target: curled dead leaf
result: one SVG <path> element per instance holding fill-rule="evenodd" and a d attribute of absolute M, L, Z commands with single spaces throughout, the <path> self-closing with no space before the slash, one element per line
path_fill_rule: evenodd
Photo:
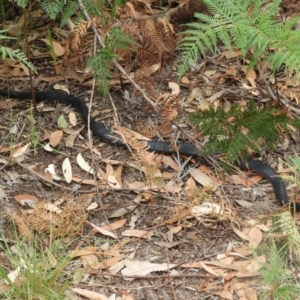
<path fill-rule="evenodd" d="M 61 46 L 61 44 L 55 41 L 51 40 L 51 41 L 48 39 L 40 39 L 43 41 L 51 48 L 52 48 L 54 52 L 57 56 L 61 56 L 65 54 L 65 50 L 64 47 Z"/>
<path fill-rule="evenodd" d="M 35 196 L 27 194 L 18 194 L 20 195 L 15 195 L 14 198 L 17 202 L 24 206 L 26 205 L 32 208 L 35 208 L 36 204 L 39 200 Z"/>
<path fill-rule="evenodd" d="M 71 164 L 69 158 L 66 158 L 63 162 L 62 167 L 64 176 L 67 183 L 70 183 L 72 180 L 72 169 Z"/>
<path fill-rule="evenodd" d="M 63 136 L 63 131 L 61 130 L 57 130 L 55 131 L 50 133 L 49 142 L 51 146 L 55 148 L 60 142 Z"/>

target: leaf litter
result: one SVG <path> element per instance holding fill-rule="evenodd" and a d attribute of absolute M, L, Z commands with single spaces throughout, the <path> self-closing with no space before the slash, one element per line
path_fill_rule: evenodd
<path fill-rule="evenodd" d="M 53 205 L 46 196 L 33 195 L 32 182 L 38 186 L 42 183 L 36 177 L 30 182 L 25 192 L 13 194 L 15 201 L 22 205 L 20 214 L 11 214 L 20 235 L 28 241 L 32 239 L 34 231 L 59 239 L 68 236 L 79 236 L 84 230 L 88 230 L 87 237 L 101 237 L 108 242 L 107 249 L 103 250 L 99 247 L 87 248 L 79 244 L 78 255 L 71 257 L 75 259 L 80 257 L 82 266 L 86 273 L 101 269 L 124 276 L 146 276 L 152 273 L 159 278 L 159 274 L 177 275 L 171 272 L 175 269 L 179 274 L 182 269 L 188 269 L 197 279 L 198 269 L 208 276 L 200 283 L 194 281 L 190 284 L 200 292 L 211 291 L 210 293 L 231 300 L 234 293 L 246 299 L 255 299 L 256 294 L 252 287 L 255 283 L 257 272 L 266 260 L 264 256 L 255 258 L 251 256 L 263 240 L 261 225 L 248 223 L 238 218 L 235 207 L 221 198 L 220 184 L 235 182 L 248 188 L 261 179 L 256 177 L 245 179 L 243 175 L 232 175 L 220 178 L 215 176 L 214 171 L 204 166 L 198 166 L 186 174 L 184 180 L 179 180 L 176 176 L 182 167 L 177 159 L 162 155 L 157 155 L 160 167 L 148 168 L 125 151 L 123 156 L 115 153 L 121 151 L 102 144 L 93 145 L 94 152 L 97 156 L 97 164 L 93 163 L 91 156 L 80 134 L 85 131 L 76 117 L 76 113 L 71 112 L 65 115 L 59 115 L 57 126 L 47 126 L 53 122 L 41 121 L 49 131 L 44 137 L 48 142 L 52 153 L 45 161 L 38 158 L 46 156 L 42 149 L 38 150 L 40 155 L 35 157 L 30 149 L 27 135 L 20 131 L 21 126 L 12 126 L 10 134 L 18 135 L 18 139 L 11 145 L 4 143 L 0 145 L 0 153 L 7 153 L 12 161 L 25 162 L 31 166 L 34 160 L 44 172 L 38 171 L 40 175 L 49 181 L 59 181 L 65 199 L 62 205 Z M 200 78 L 195 86 L 192 74 L 189 73 L 180 81 L 190 89 L 183 107 L 185 111 L 201 111 L 212 105 L 218 108 L 224 95 L 223 91 L 216 92 L 214 83 L 226 85 L 229 80 L 244 80 L 241 90 L 249 95 L 258 96 L 257 85 L 259 78 L 252 69 L 246 73 L 247 65 L 240 69 L 233 59 L 234 65 L 228 65 L 223 61 L 224 70 L 214 69 L 210 70 L 208 65 L 204 73 L 206 77 Z M 203 259 L 205 250 L 209 248 L 213 237 L 230 226 L 233 242 L 224 239 L 222 247 L 216 247 L 214 251 L 208 253 L 212 260 Z M 75 198 L 73 193 L 65 195 L 64 187 L 91 189 L 97 205 L 89 209 L 88 196 Z M 291 78 L 279 84 L 280 90 L 290 99 L 298 99 L 299 95 Z M 28 75 L 28 69 L 23 64 L 10 61 L 9 65 L 14 69 L 10 74 L 22 82 Z M 84 289 L 73 288 L 72 291 L 91 299 L 108 299 L 104 295 Z M 176 94 L 183 91 L 181 86 L 170 80 L 163 81 L 155 72 L 151 75 L 159 82 L 169 82 L 169 86 Z M 220 46 L 220 56 L 229 59 L 241 58 L 240 52 L 230 53 Z M 62 41 L 53 42 L 54 51 L 58 57 L 63 55 L 65 50 Z M 7 100 L 0 103 L 1 109 L 15 109 L 19 101 Z M 57 82 L 59 78 L 66 79 L 61 73 L 40 78 L 45 82 Z M 49 52 L 41 53 L 37 48 L 32 51 L 36 57 L 50 58 Z M 11 194 L 8 187 L 15 181 L 7 175 L 4 193 Z M 22 19 L 15 24 L 15 28 L 22 28 L 24 24 Z M 109 220 L 100 215 L 106 209 L 110 210 L 107 216 Z M 18 269 L 11 271 L 12 277 L 18 277 Z M 148 13 L 152 14 L 150 3 L 145 6 Z M 40 40 L 49 46 L 49 40 L 45 38 Z M 63 86 L 56 86 L 60 90 L 70 90 Z M 124 108 L 124 103 L 120 100 L 119 107 Z M 192 243 L 196 243 L 196 251 L 193 251 Z M 138 133 L 132 130 L 132 135 L 138 137 Z M 101 115 L 103 108 L 96 107 Z M 61 199 L 60 195 L 51 199 L 56 200 Z M 14 35 L 14 27 L 9 32 Z M 232 224 L 240 224 L 239 229 Z M 106 107 L 107 111 L 111 111 L 111 107 Z M 33 41 L 39 36 L 32 36 Z M 88 212 L 93 212 L 88 218 Z M 154 92 L 148 88 L 147 92 Z M 239 97 L 237 101 L 244 101 Z"/>

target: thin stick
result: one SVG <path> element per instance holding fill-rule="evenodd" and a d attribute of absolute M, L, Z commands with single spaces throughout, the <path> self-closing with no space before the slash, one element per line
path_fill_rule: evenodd
<path fill-rule="evenodd" d="M 147 276 L 129 275 L 123 275 L 106 273 L 98 272 L 89 272 L 89 274 L 96 275 L 106 276 L 117 277 L 129 278 L 140 279 L 157 279 L 168 278 L 166 279 L 173 278 L 204 278 L 209 279 L 222 278 L 222 276 L 205 275 L 199 274 L 190 274 L 182 275 L 184 274 L 176 275 L 170 275 L 172 274 L 166 275 L 161 275 L 157 276 L 151 275 Z"/>

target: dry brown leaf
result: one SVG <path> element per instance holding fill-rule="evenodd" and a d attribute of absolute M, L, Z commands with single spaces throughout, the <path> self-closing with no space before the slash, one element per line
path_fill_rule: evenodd
<path fill-rule="evenodd" d="M 117 236 L 113 233 L 107 230 L 95 225 L 92 223 L 88 222 L 92 227 L 100 233 L 104 235 L 109 236 L 115 239 L 117 239 Z"/>
<path fill-rule="evenodd" d="M 184 242 L 173 242 L 169 243 L 165 242 L 155 242 L 153 243 L 163 248 L 168 248 L 168 249 L 179 246 L 180 245 L 184 244 Z"/>
<path fill-rule="evenodd" d="M 87 298 L 93 300 L 110 300 L 107 297 L 101 294 L 91 291 L 85 289 L 75 288 L 71 289 L 71 290 Z"/>
<path fill-rule="evenodd" d="M 174 82 L 168 82 L 168 85 L 171 90 L 172 90 L 171 94 L 174 95 L 178 95 L 180 92 L 180 85 L 179 87 L 178 83 Z"/>
<path fill-rule="evenodd" d="M 194 87 L 191 91 L 187 98 L 186 99 L 186 103 L 191 103 L 195 98 L 198 101 L 204 98 L 203 96 L 202 89 L 201 91 L 200 87 Z"/>
<path fill-rule="evenodd" d="M 245 186 L 251 187 L 260 181 L 263 177 L 260 175 L 256 175 L 252 176 L 249 178 L 245 178 L 244 176 L 238 175 L 231 175 L 230 177 L 233 181 L 233 183 L 237 184 L 241 184 Z"/>
<path fill-rule="evenodd" d="M 66 158 L 65 158 L 62 164 L 62 168 L 64 177 L 67 183 L 70 183 L 72 180 L 72 169 L 70 161 L 68 157 Z"/>
<path fill-rule="evenodd" d="M 196 184 L 193 178 L 191 177 L 186 181 L 186 185 L 185 190 L 187 190 L 188 195 L 191 199 L 192 198 L 196 196 L 195 194 Z"/>
<path fill-rule="evenodd" d="M 253 253 L 253 250 L 247 248 L 247 249 L 243 246 L 237 246 L 239 247 L 234 247 L 234 251 L 235 251 L 239 254 L 245 257 Z"/>
<path fill-rule="evenodd" d="M 207 187 L 213 187 L 214 185 L 213 180 L 206 174 L 201 170 L 197 169 L 192 169 L 190 172 L 191 175 L 194 179 L 196 181 L 202 185 L 202 186 Z"/>
<path fill-rule="evenodd" d="M 180 265 L 180 267 L 185 268 L 196 268 L 203 269 L 203 264 L 200 262 L 195 262 L 193 263 L 188 263 Z"/>
<path fill-rule="evenodd" d="M 21 269 L 19 265 L 14 271 L 12 271 L 7 275 L 10 281 L 14 283 L 18 277 Z M 5 281 L 6 283 L 6 280 Z"/>
<path fill-rule="evenodd" d="M 128 165 L 142 172 L 147 175 L 147 168 L 143 166 L 139 165 L 141 164 L 136 164 L 131 162 L 127 162 Z M 153 169 L 152 167 L 152 171 L 151 176 L 153 178 L 158 178 L 162 177 L 161 172 L 159 169 L 155 168 Z M 138 186 L 139 185 L 140 186 L 143 184 L 139 182 Z M 129 183 L 134 185 L 136 183 Z"/>
<path fill-rule="evenodd" d="M 13 219 L 20 235 L 24 237 L 27 242 L 29 242 L 32 240 L 32 236 L 33 237 L 31 232 L 25 223 L 22 218 L 15 213 L 13 213 L 12 216 Z"/>
<path fill-rule="evenodd" d="M 55 256 L 50 253 L 48 253 L 49 257 L 49 261 L 51 266 L 54 268 L 57 264 L 57 259 L 54 257 Z"/>
<path fill-rule="evenodd" d="M 253 80 L 255 80 L 257 78 L 256 73 L 254 70 L 255 69 L 252 69 L 248 70 L 248 66 L 244 66 L 240 69 L 245 73 L 247 79 L 249 79 L 249 78 Z"/>
<path fill-rule="evenodd" d="M 2 198 L 6 198 L 7 196 L 7 195 L 3 188 L 0 187 L 0 197 Z"/>
<path fill-rule="evenodd" d="M 9 100 L 1 101 L 0 102 L 0 109 L 3 110 L 9 110 L 14 107 L 18 105 L 18 101 L 14 101 L 11 99 L 7 99 Z"/>
<path fill-rule="evenodd" d="M 118 182 L 118 178 L 115 176 L 117 176 L 116 172 L 114 171 L 112 166 L 108 164 L 106 166 L 106 174 L 108 183 L 111 188 L 115 189 L 119 189 L 123 186 L 121 186 L 121 182 Z M 120 174 L 119 172 L 118 176 L 120 176 Z M 119 171 L 120 173 L 120 169 Z"/>
<path fill-rule="evenodd" d="M 20 71 L 21 71 L 20 68 L 13 68 L 13 70 L 11 70 L 11 72 L 12 76 L 16 77 L 20 77 L 21 76 Z"/>
<path fill-rule="evenodd" d="M 190 85 L 191 83 L 191 81 L 185 76 L 184 75 L 181 79 L 181 81 L 183 84 Z"/>
<path fill-rule="evenodd" d="M 166 271 L 171 269 L 177 266 L 176 264 L 165 263 L 159 264 L 146 262 L 140 261 L 127 260 L 125 263 L 126 267 L 121 271 L 122 275 L 141 276 L 145 276 L 151 273 L 152 272 L 162 271 Z"/>
<path fill-rule="evenodd" d="M 0 295 L 3 295 L 6 291 L 11 290 L 11 285 L 4 283 L 0 283 Z"/>
<path fill-rule="evenodd" d="M 98 186 L 105 185 L 105 183 L 101 181 L 96 181 L 93 179 L 83 179 L 76 177 L 72 177 L 72 179 L 73 181 L 81 184 L 85 184 L 89 185 Z"/>
<path fill-rule="evenodd" d="M 115 175 L 116 179 L 120 186 L 122 186 L 122 181 L 121 177 L 122 175 L 123 165 L 121 164 L 122 165 L 118 166 L 115 172 Z"/>
<path fill-rule="evenodd" d="M 147 239 L 151 238 L 152 234 L 153 236 L 153 231 L 147 231 L 135 229 L 131 229 L 133 230 L 126 230 L 122 232 L 122 236 L 128 236 Z"/>
<path fill-rule="evenodd" d="M 234 58 L 239 57 L 243 54 L 242 53 L 240 50 L 236 50 L 236 51 L 231 50 L 229 51 L 225 51 L 221 52 L 221 55 L 226 57 L 226 59 L 230 59 Z"/>
<path fill-rule="evenodd" d="M 20 148 L 19 147 L 13 150 L 11 156 L 12 158 L 17 159 L 19 160 L 21 157 L 29 151 L 30 147 L 30 143 L 27 144 Z"/>
<path fill-rule="evenodd" d="M 28 75 L 29 77 L 29 68 L 21 62 L 20 61 L 20 65 L 27 77 Z"/>
<path fill-rule="evenodd" d="M 69 113 L 69 119 L 70 123 L 74 128 L 77 124 L 77 119 L 76 115 L 73 111 Z"/>
<path fill-rule="evenodd" d="M 248 241 L 249 241 L 249 237 L 241 231 L 234 226 L 232 224 L 231 227 L 236 234 L 242 239 Z"/>
<path fill-rule="evenodd" d="M 216 101 L 217 99 L 221 98 L 221 97 L 225 92 L 226 91 L 222 91 L 215 93 L 215 94 L 208 98 L 205 98 L 206 101 L 210 103 L 212 103 Z"/>
<path fill-rule="evenodd" d="M 55 165 L 53 164 L 49 164 L 47 168 L 45 168 L 45 174 L 49 172 L 51 176 L 51 182 L 52 180 L 52 179 L 57 180 L 61 180 L 61 179 L 56 173 L 55 169 Z M 48 176 L 44 176 L 47 177 L 48 179 Z"/>
<path fill-rule="evenodd" d="M 92 254 L 98 253 L 99 247 L 86 247 L 84 248 L 79 250 L 75 250 L 70 253 L 69 256 L 71 258 L 79 257 L 82 256 Z"/>
<path fill-rule="evenodd" d="M 98 259 L 96 255 L 92 254 L 87 254 L 89 255 L 82 255 L 81 257 L 81 261 L 84 268 L 88 268 L 97 269 L 97 267 L 95 267 L 98 263 Z"/>
<path fill-rule="evenodd" d="M 81 168 L 82 169 L 88 173 L 93 174 L 94 174 L 94 170 L 93 169 L 86 161 L 82 156 L 80 152 L 77 156 L 76 161 L 77 159 L 77 163 Z"/>
<path fill-rule="evenodd" d="M 166 165 L 172 168 L 173 170 L 178 171 L 179 171 L 179 167 L 177 162 L 175 162 L 175 161 L 171 156 L 163 155 L 162 158 L 162 162 Z"/>
<path fill-rule="evenodd" d="M 43 134 L 42 141 L 49 140 L 50 136 L 50 132 L 48 130 L 41 127 L 39 128 L 42 129 L 44 136 Z"/>
<path fill-rule="evenodd" d="M 94 202 L 89 205 L 88 206 L 86 209 L 88 211 L 94 210 L 94 209 L 98 208 L 99 204 L 98 206 L 98 203 Z"/>
<path fill-rule="evenodd" d="M 165 185 L 163 189 L 167 192 L 168 192 L 173 194 L 178 193 L 184 188 L 180 185 L 183 185 L 183 182 L 179 183 L 174 180 L 172 180 L 168 181 Z"/>
<path fill-rule="evenodd" d="M 222 299 L 226 299 L 231 300 L 233 299 L 233 296 L 231 292 L 223 290 L 222 292 L 214 292 L 213 294 L 220 296 Z"/>
<path fill-rule="evenodd" d="M 22 205 L 24 206 L 25 205 L 35 209 L 36 203 L 40 200 L 35 197 L 35 196 L 27 194 L 19 194 L 14 196 L 14 199 Z"/>
<path fill-rule="evenodd" d="M 129 294 L 126 290 L 119 289 L 119 291 L 122 295 L 122 300 L 135 300 L 135 298 Z"/>
<path fill-rule="evenodd" d="M 125 208 L 124 207 L 119 209 L 118 209 L 111 214 L 108 218 L 115 218 L 123 216 L 129 213 L 135 209 L 138 205 L 133 205 L 135 204 L 131 205 L 130 205 Z"/>
<path fill-rule="evenodd" d="M 266 257 L 267 256 L 263 255 L 261 256 L 260 256 L 252 260 L 252 262 L 245 268 L 251 273 L 256 272 L 262 268 L 263 264 L 267 263 L 266 262 Z"/>
<path fill-rule="evenodd" d="M 49 39 L 40 39 L 43 41 L 51 48 L 53 47 L 53 50 L 54 52 L 58 57 L 63 55 L 65 54 L 65 50 L 61 45 L 60 43 L 52 40 L 52 41 L 47 40 Z"/>
<path fill-rule="evenodd" d="M 122 259 L 123 259 L 123 258 L 122 254 L 121 256 L 116 256 L 109 259 L 103 261 L 97 265 L 97 268 L 100 269 L 100 268 L 103 269 L 107 269 L 113 266 L 117 263 Z"/>
<path fill-rule="evenodd" d="M 214 269 L 206 265 L 205 263 L 201 262 L 199 263 L 202 265 L 203 269 L 204 269 L 209 273 L 215 276 L 220 276 L 225 277 L 227 274 L 224 272 L 219 271 L 221 270 L 216 271 L 218 272 L 214 271 Z"/>
<path fill-rule="evenodd" d="M 258 298 L 257 294 L 255 290 L 251 288 L 247 288 L 245 291 L 245 295 L 247 296 L 247 300 L 257 300 Z"/>
<path fill-rule="evenodd" d="M 49 142 L 51 146 L 55 148 L 60 142 L 63 136 L 63 131 L 61 130 L 57 130 L 55 131 L 50 133 Z"/>
<path fill-rule="evenodd" d="M 252 227 L 248 235 L 249 239 L 249 246 L 251 249 L 255 249 L 259 246 L 261 242 L 263 237 L 262 232 L 256 227 Z"/>
<path fill-rule="evenodd" d="M 174 226 L 176 227 L 169 226 L 171 227 L 166 234 L 169 240 L 170 241 L 172 242 L 174 234 L 175 234 L 179 233 L 182 229 L 182 226 L 180 225 L 178 226 Z"/>
<path fill-rule="evenodd" d="M 107 225 L 100 227 L 106 230 L 116 230 L 120 228 L 126 223 L 127 219 L 123 219 L 119 220 L 113 223 L 111 223 Z"/>

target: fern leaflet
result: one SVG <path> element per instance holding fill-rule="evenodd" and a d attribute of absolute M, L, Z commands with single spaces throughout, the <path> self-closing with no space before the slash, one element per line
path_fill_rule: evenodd
<path fill-rule="evenodd" d="M 283 64 L 292 71 L 300 72 L 300 31 L 292 29 L 300 17 L 294 17 L 290 20 L 286 21 L 277 21 L 276 18 L 281 0 L 273 0 L 267 7 L 264 0 L 249 0 L 245 1 L 233 0 L 228 1 L 210 0 L 202 0 L 213 16 L 209 16 L 196 12 L 195 17 L 201 22 L 186 24 L 191 28 L 184 32 L 184 37 L 178 47 L 181 53 L 178 70 L 180 77 L 188 70 L 191 61 L 196 60 L 200 52 L 204 57 L 207 49 L 216 54 L 217 44 L 218 39 L 230 50 L 237 48 L 241 50 L 243 57 L 250 53 L 250 50 L 254 51 L 251 57 L 249 68 L 257 64 L 258 60 L 262 57 L 269 62 L 274 70 L 278 70 Z"/>
<path fill-rule="evenodd" d="M 233 105 L 229 111 L 225 111 L 222 107 L 215 111 L 212 107 L 209 111 L 202 112 L 201 116 L 198 114 L 193 115 L 191 118 L 192 123 L 199 124 L 199 127 L 203 134 L 203 135 L 211 137 L 205 148 L 203 154 L 210 154 L 216 151 L 220 151 L 224 153 L 227 160 L 230 161 L 237 160 L 240 155 L 246 157 L 249 150 L 256 152 L 259 152 L 259 146 L 258 141 L 262 139 L 271 147 L 275 146 L 281 129 L 286 128 L 288 121 L 286 115 L 278 113 L 277 108 L 269 108 L 257 109 L 253 100 L 251 101 L 248 109 L 242 112 L 242 108 L 238 105 Z M 289 121 L 295 126 L 300 126 L 299 121 Z"/>

